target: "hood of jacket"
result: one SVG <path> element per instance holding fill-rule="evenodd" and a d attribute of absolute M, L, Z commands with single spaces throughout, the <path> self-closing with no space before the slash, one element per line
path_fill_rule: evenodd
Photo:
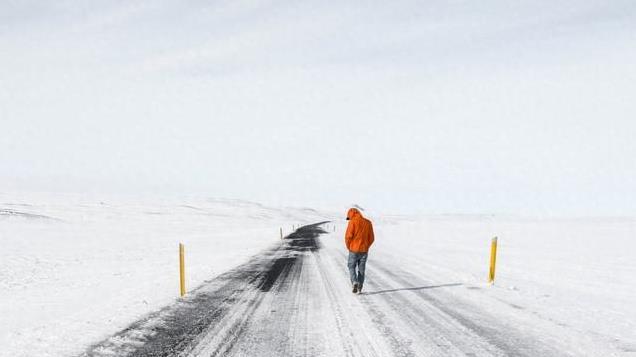
<path fill-rule="evenodd" d="M 350 220 L 356 217 L 362 217 L 362 215 L 360 211 L 356 208 L 350 208 L 347 213 L 347 220 Z"/>

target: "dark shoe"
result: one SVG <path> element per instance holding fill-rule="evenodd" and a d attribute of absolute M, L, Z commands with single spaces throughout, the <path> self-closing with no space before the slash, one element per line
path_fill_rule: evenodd
<path fill-rule="evenodd" d="M 356 283 L 353 284 L 353 289 L 352 291 L 354 294 L 358 292 L 358 284 Z"/>
<path fill-rule="evenodd" d="M 358 288 L 358 292 L 356 293 L 361 294 L 362 292 L 363 285 L 361 283 Z"/>

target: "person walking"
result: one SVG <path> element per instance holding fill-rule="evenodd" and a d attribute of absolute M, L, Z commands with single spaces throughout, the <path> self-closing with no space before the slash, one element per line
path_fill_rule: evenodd
<path fill-rule="evenodd" d="M 356 208 L 350 208 L 347 213 L 348 226 L 345 235 L 345 245 L 349 252 L 348 259 L 348 267 L 350 275 L 350 279 L 353 287 L 352 293 L 361 293 L 365 278 L 365 267 L 369 249 L 374 241 L 374 235 L 372 222 L 362 216 L 361 212 Z"/>

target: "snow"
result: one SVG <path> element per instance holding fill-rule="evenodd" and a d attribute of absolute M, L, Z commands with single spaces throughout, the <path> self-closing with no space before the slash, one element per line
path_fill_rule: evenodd
<path fill-rule="evenodd" d="M 636 193 L 636 121 L 636 3 L 632 0 L 520 1 L 371 1 L 360 4 L 325 1 L 247 1 L 183 2 L 174 0 L 92 1 L 67 0 L 54 2 L 0 1 L 0 333 L 0 356 L 69 356 L 82 351 L 149 313 L 175 302 L 178 291 L 177 245 L 186 245 L 188 290 L 218 276 L 278 242 L 280 226 L 288 233 L 293 225 L 335 219 L 337 231 L 329 235 L 327 257 L 338 257 L 346 202 L 359 202 L 370 210 L 379 237 L 370 259 L 370 280 L 374 264 L 384 264 L 419 277 L 432 285 L 462 284 L 460 289 L 446 289 L 459 300 L 488 309 L 497 322 L 508 321 L 530 335 L 542 337 L 578 355 L 601 356 L 635 354 Z M 491 237 L 499 237 L 498 273 L 494 286 L 485 285 Z M 395 311 L 387 298 L 374 307 L 404 329 L 424 326 L 418 322 L 399 324 L 405 311 Z M 404 288 L 400 277 L 377 270 L 377 289 Z M 339 267 L 312 263 L 308 277 L 326 269 L 329 277 L 337 276 Z M 399 294 L 413 312 L 435 312 L 437 307 L 418 311 L 415 296 Z M 338 289 L 341 279 L 316 295 L 345 297 Z M 364 306 L 333 298 L 331 305 L 364 310 Z M 442 313 L 437 326 L 452 329 Z M 343 325 L 364 325 L 347 315 Z"/>
<path fill-rule="evenodd" d="M 217 199 L 135 199 L 85 197 L 76 195 L 0 194 L 0 240 L 3 246 L 0 256 L 0 343 L 4 346 L 0 356 L 65 356 L 81 352 L 86 346 L 123 328 L 142 315 L 172 302 L 178 295 L 178 242 L 185 243 L 187 284 L 188 290 L 238 264 L 280 239 L 279 227 L 288 235 L 294 225 L 325 220 L 326 216 L 309 209 L 275 209 L 244 201 Z"/>
<path fill-rule="evenodd" d="M 399 259 L 402 266 L 418 275 L 442 283 L 459 283 L 479 289 L 460 292 L 463 297 L 491 310 L 500 320 L 526 324 L 527 330 L 536 330 L 543 336 L 553 335 L 577 349 L 575 355 L 598 356 L 620 355 L 636 350 L 636 306 L 631 302 L 636 300 L 636 287 L 633 283 L 636 270 L 636 249 L 633 237 L 636 233 L 636 218 L 521 218 L 517 217 L 440 215 L 423 217 L 383 217 L 376 226 L 377 234 L 380 238 L 374 248 L 375 253 L 389 260 Z M 498 236 L 498 249 L 496 279 L 493 286 L 486 285 L 491 239 Z M 501 303 L 513 309 L 505 313 Z"/>
<path fill-rule="evenodd" d="M 279 242 L 279 226 L 289 233 L 293 225 L 333 220 L 338 231 L 321 238 L 335 257 L 344 252 L 341 242 L 345 221 L 338 215 L 300 208 L 271 208 L 246 201 L 199 198 L 98 197 L 73 195 L 4 193 L 0 197 L 0 236 L 3 246 L 0 256 L 0 342 L 3 346 L 1 356 L 60 356 L 76 354 L 147 314 L 175 301 L 178 293 L 177 246 L 180 241 L 186 245 L 188 290 L 242 263 L 264 249 Z M 512 321 L 517 327 L 537 336 L 556 336 L 577 355 L 620 355 L 636 348 L 636 288 L 633 283 L 636 261 L 633 237 L 636 232 L 636 218 L 600 218 L 560 219 L 449 215 L 427 216 L 384 216 L 371 214 L 378 239 L 370 254 L 368 280 L 380 290 L 382 284 L 373 281 L 375 268 L 377 278 L 387 279 L 378 269 L 383 265 L 395 267 L 436 285 L 460 284 L 462 288 L 445 290 L 461 299 L 481 307 L 501 321 Z M 499 250 L 496 281 L 492 287 L 486 284 L 490 238 L 499 237 Z M 329 274 L 347 274 L 333 266 Z M 330 283 L 337 290 L 344 280 Z M 400 281 L 390 282 L 400 288 Z"/>

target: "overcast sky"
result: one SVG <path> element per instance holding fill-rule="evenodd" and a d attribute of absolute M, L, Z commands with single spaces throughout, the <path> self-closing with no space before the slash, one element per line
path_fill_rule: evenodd
<path fill-rule="evenodd" d="M 387 213 L 498 213 L 534 215 L 636 215 L 636 4 L 633 0 L 405 1 L 155 1 L 14 1 L 0 0 L 0 189 L 118 193 L 187 194 L 248 199 L 270 204 L 339 209 L 353 202 Z"/>

